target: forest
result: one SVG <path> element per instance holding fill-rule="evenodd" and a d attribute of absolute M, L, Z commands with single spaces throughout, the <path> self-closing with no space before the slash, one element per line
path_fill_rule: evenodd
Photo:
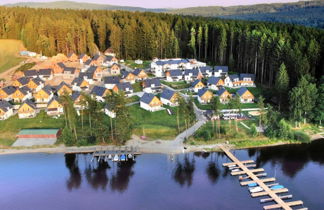
<path fill-rule="evenodd" d="M 73 52 L 94 54 L 99 51 L 103 51 L 111 46 L 120 58 L 129 59 L 145 59 L 173 57 L 196 58 L 214 65 L 229 65 L 231 71 L 256 73 L 258 83 L 271 87 L 275 82 L 276 73 L 283 62 L 285 64 L 290 79 L 289 86 L 294 87 L 301 76 L 308 74 L 318 79 L 323 73 L 324 50 L 324 30 L 278 23 L 256 22 L 233 20 L 223 20 L 215 18 L 194 17 L 164 14 L 120 11 L 78 10 L 15 8 L 0 7 L 0 38 L 21 39 L 29 50 L 34 51 L 50 56 L 60 52 L 66 53 Z"/>

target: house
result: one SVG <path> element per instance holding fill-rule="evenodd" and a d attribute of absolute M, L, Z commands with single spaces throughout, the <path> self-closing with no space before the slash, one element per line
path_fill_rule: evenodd
<path fill-rule="evenodd" d="M 81 64 L 82 64 L 89 60 L 91 58 L 89 56 L 85 54 L 81 54 L 79 57 L 79 60 Z"/>
<path fill-rule="evenodd" d="M 37 78 L 38 77 L 38 73 L 37 70 L 25 70 L 24 73 L 24 77 L 31 78 Z"/>
<path fill-rule="evenodd" d="M 64 109 L 62 104 L 59 101 L 58 97 L 53 97 L 49 102 L 47 106 L 47 107 L 46 111 L 49 116 L 57 116 L 57 115 L 59 116 L 63 114 L 64 113 Z"/>
<path fill-rule="evenodd" d="M 206 88 L 202 88 L 204 89 L 200 89 L 198 92 L 198 100 L 201 104 L 205 104 L 210 103 L 213 97 L 213 93 L 209 90 Z"/>
<path fill-rule="evenodd" d="M 57 94 L 60 96 L 66 93 L 66 94 L 71 95 L 72 93 L 72 89 L 68 84 L 67 85 L 64 81 L 60 83 L 56 88 Z"/>
<path fill-rule="evenodd" d="M 66 55 L 61 53 L 57 54 L 57 55 L 52 57 L 51 60 L 52 62 L 56 62 L 56 63 L 60 62 L 64 62 L 68 61 L 68 59 Z"/>
<path fill-rule="evenodd" d="M 218 96 L 221 103 L 227 103 L 230 99 L 232 97 L 232 93 L 231 95 L 225 88 L 220 88 L 217 93 L 217 97 Z"/>
<path fill-rule="evenodd" d="M 30 79 L 27 85 L 27 87 L 31 89 L 33 92 L 37 92 L 38 91 L 44 87 L 44 81 L 37 77 L 37 78 Z"/>
<path fill-rule="evenodd" d="M 30 79 L 26 77 L 22 77 L 18 79 L 17 79 L 13 82 L 12 86 L 19 87 L 21 87 L 27 85 Z"/>
<path fill-rule="evenodd" d="M 177 106 L 179 105 L 178 100 L 178 93 L 175 92 L 175 91 L 165 88 L 162 92 L 160 98 L 162 103 L 169 106 Z"/>
<path fill-rule="evenodd" d="M 123 82 L 128 82 L 132 84 L 134 84 L 136 81 L 136 76 L 131 72 L 126 71 L 122 71 L 122 74 L 121 78 Z"/>
<path fill-rule="evenodd" d="M 60 62 L 53 64 L 53 72 L 54 76 L 58 76 L 63 74 L 64 68 L 66 67 L 64 63 L 63 62 Z"/>
<path fill-rule="evenodd" d="M 138 68 L 134 70 L 133 74 L 134 74 L 137 81 L 142 81 L 148 78 L 148 76 L 146 72 L 142 69 L 138 69 Z"/>
<path fill-rule="evenodd" d="M 253 103 L 254 99 L 254 95 L 245 87 L 241 87 L 237 92 L 238 96 L 239 95 L 241 103 Z"/>
<path fill-rule="evenodd" d="M 221 87 L 224 86 L 224 81 L 219 77 L 209 77 L 207 83 L 208 88 L 212 89 L 213 90 L 218 90 L 220 86 Z"/>
<path fill-rule="evenodd" d="M 13 114 L 13 107 L 10 103 L 6 102 L 8 101 L 0 100 L 0 120 L 5 120 L 12 116 Z"/>
<path fill-rule="evenodd" d="M 226 76 L 224 80 L 224 86 L 229 87 L 236 87 L 240 86 L 240 79 L 238 75 L 237 74 L 233 74 L 233 75 Z"/>
<path fill-rule="evenodd" d="M 99 52 L 98 54 L 94 55 L 94 57 L 92 59 L 92 64 L 95 65 L 99 66 L 103 65 L 103 64 L 105 60 L 105 56 L 100 54 Z"/>
<path fill-rule="evenodd" d="M 120 65 L 115 63 L 110 67 L 110 74 L 113 75 L 120 75 L 121 71 Z"/>
<path fill-rule="evenodd" d="M 103 72 L 101 67 L 95 66 L 90 66 L 86 72 L 79 77 L 83 76 L 85 80 L 86 79 L 90 84 L 92 84 L 96 81 L 101 81 L 103 76 Z"/>
<path fill-rule="evenodd" d="M 152 78 L 154 79 L 148 79 L 143 82 L 143 91 L 147 93 L 153 93 L 160 92 L 162 88 L 162 86 L 160 80 L 156 78 Z"/>
<path fill-rule="evenodd" d="M 109 116 L 111 118 L 116 118 L 116 113 L 109 104 L 106 104 L 104 110 L 105 114 Z"/>
<path fill-rule="evenodd" d="M 91 91 L 90 96 L 91 94 L 93 98 L 94 97 L 96 101 L 100 102 L 104 102 L 105 101 L 104 97 L 106 97 L 109 93 L 110 95 L 110 93 L 109 89 L 108 89 L 104 87 L 98 86 L 94 86 L 92 90 Z"/>
<path fill-rule="evenodd" d="M 45 86 L 45 87 L 35 93 L 34 93 L 33 97 L 34 97 L 36 103 L 48 103 L 53 97 L 54 96 L 52 88 L 49 86 Z"/>
<path fill-rule="evenodd" d="M 126 83 L 120 83 L 116 84 L 112 90 L 116 93 L 118 93 L 122 92 L 126 95 L 124 96 L 128 96 L 131 95 L 134 91 L 133 87 L 132 86 L 129 82 L 124 82 Z"/>
<path fill-rule="evenodd" d="M 198 69 L 185 69 L 184 74 L 184 80 L 188 82 L 191 82 L 197 79 L 202 79 L 203 77 L 203 76 L 199 71 Z"/>
<path fill-rule="evenodd" d="M 255 76 L 254 74 L 240 74 L 240 85 L 243 86 L 254 86 Z"/>
<path fill-rule="evenodd" d="M 104 54 L 107 56 L 111 56 L 115 57 L 116 55 L 116 54 L 112 48 L 109 48 L 105 50 Z"/>
<path fill-rule="evenodd" d="M 166 80 L 170 82 L 181 81 L 183 77 L 182 72 L 183 74 L 182 70 L 178 69 L 174 70 L 170 70 L 165 73 L 166 77 Z"/>
<path fill-rule="evenodd" d="M 28 100 L 24 101 L 22 105 L 19 107 L 18 112 L 18 116 L 20 119 L 25 118 L 32 118 L 36 116 L 36 106 L 31 100 Z"/>
<path fill-rule="evenodd" d="M 115 62 L 117 64 L 118 63 L 118 59 L 114 56 L 106 56 L 103 63 L 104 66 L 112 66 Z"/>
<path fill-rule="evenodd" d="M 63 73 L 63 78 L 65 79 L 69 79 L 76 78 L 78 75 L 80 71 L 75 68 L 71 67 L 65 67 Z"/>
<path fill-rule="evenodd" d="M 110 76 L 108 77 L 104 77 L 104 86 L 108 89 L 113 89 L 116 84 L 120 83 L 121 79 L 119 76 Z"/>
<path fill-rule="evenodd" d="M 205 85 L 202 81 L 197 79 L 198 80 L 195 80 L 192 84 L 190 88 L 195 92 L 198 93 L 199 90 L 205 87 Z"/>
<path fill-rule="evenodd" d="M 215 66 L 214 69 L 214 76 L 217 77 L 226 77 L 228 74 L 228 66 Z"/>
<path fill-rule="evenodd" d="M 89 82 L 85 79 L 83 78 L 85 77 L 78 77 L 74 79 L 71 84 L 72 86 L 72 90 L 75 91 L 84 91 L 88 90 L 90 86 Z"/>
<path fill-rule="evenodd" d="M 213 71 L 214 72 L 212 67 L 210 66 L 206 66 L 204 67 L 200 67 L 198 68 L 201 74 L 205 77 L 211 77 L 213 75 Z"/>
<path fill-rule="evenodd" d="M 73 62 L 77 62 L 79 60 L 78 56 L 74 53 L 69 53 L 67 57 L 68 61 Z"/>
<path fill-rule="evenodd" d="M 80 91 L 74 91 L 72 94 L 71 98 L 74 103 L 74 107 L 77 109 L 81 110 L 85 108 L 85 104 L 84 106 L 83 101 L 84 96 L 82 95 Z"/>
<path fill-rule="evenodd" d="M 38 72 L 38 77 L 43 80 L 45 81 L 52 80 L 53 78 L 53 70 L 49 68 L 47 69 L 40 69 Z"/>
<path fill-rule="evenodd" d="M 162 103 L 159 98 L 154 95 L 151 93 L 144 93 L 144 94 L 140 99 L 140 107 L 146 110 L 151 112 L 158 111 L 162 109 Z"/>
<path fill-rule="evenodd" d="M 31 89 L 30 89 L 26 86 L 24 86 L 20 88 L 17 88 L 15 92 L 12 95 L 12 100 L 17 103 L 21 103 L 21 102 L 32 98 L 32 93 Z"/>
<path fill-rule="evenodd" d="M 153 73 L 154 73 L 156 77 L 163 77 L 166 71 L 170 70 L 181 69 L 192 69 L 192 67 L 190 61 L 186 59 L 182 59 L 176 58 L 178 59 L 154 59 L 152 63 L 151 61 L 151 69 Z"/>
<path fill-rule="evenodd" d="M 143 64 L 143 60 L 138 59 L 133 62 L 136 62 L 134 63 L 139 65 Z"/>
<path fill-rule="evenodd" d="M 12 99 L 12 95 L 16 90 L 17 88 L 13 86 L 7 86 L 1 89 L 0 90 L 0 98 L 1 100 L 5 100 L 8 101 Z"/>

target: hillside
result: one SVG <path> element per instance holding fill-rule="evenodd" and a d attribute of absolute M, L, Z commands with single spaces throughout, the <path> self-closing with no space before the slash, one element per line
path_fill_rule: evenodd
<path fill-rule="evenodd" d="M 0 39 L 0 73 L 10 68 L 19 64 L 24 59 L 19 57 L 19 51 L 23 50 L 24 48 L 22 41 L 16 40 L 4 39 Z"/>
<path fill-rule="evenodd" d="M 168 10 L 166 9 L 150 9 L 139 7 L 120 6 L 116 5 L 100 4 L 86 3 L 71 1 L 57 1 L 55 2 L 23 2 L 12 4 L 7 4 L 4 6 L 11 7 L 23 7 L 40 8 L 61 9 L 79 9 L 100 10 L 116 10 L 135 11 L 139 11 L 143 12 L 147 11 L 154 12 L 164 12 Z"/>

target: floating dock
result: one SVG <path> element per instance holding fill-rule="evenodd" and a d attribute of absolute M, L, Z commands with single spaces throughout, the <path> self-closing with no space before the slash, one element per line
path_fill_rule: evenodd
<path fill-rule="evenodd" d="M 281 196 L 277 194 L 289 192 L 287 188 L 273 190 L 264 183 L 268 182 L 272 182 L 277 180 L 274 178 L 267 178 L 261 179 L 254 173 L 259 172 L 263 172 L 264 170 L 263 168 L 253 169 L 249 169 L 246 164 L 254 164 L 254 160 L 249 160 L 241 161 L 236 158 L 228 149 L 221 145 L 220 148 L 233 162 L 228 163 L 224 163 L 223 166 L 230 167 L 238 167 L 239 171 L 232 172 L 231 175 L 235 176 L 236 175 L 247 175 L 251 181 L 246 181 L 239 183 L 243 186 L 253 183 L 255 183 L 264 190 L 261 192 L 250 193 L 252 197 L 269 196 L 268 201 L 272 201 L 277 204 L 269 205 L 263 207 L 265 210 L 281 208 L 287 210 L 292 210 L 291 207 L 296 206 L 303 205 L 303 201 L 297 200 L 299 201 L 286 202 L 282 199 L 288 199 L 288 197 Z"/>

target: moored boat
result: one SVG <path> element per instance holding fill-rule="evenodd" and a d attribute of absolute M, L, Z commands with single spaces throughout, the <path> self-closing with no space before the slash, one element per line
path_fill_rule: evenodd
<path fill-rule="evenodd" d="M 258 186 L 258 187 L 251 188 L 249 189 L 250 193 L 255 193 L 264 191 L 263 188 Z"/>
<path fill-rule="evenodd" d="M 277 185 L 270 187 L 271 190 L 275 190 L 282 189 L 285 187 L 282 185 Z"/>
<path fill-rule="evenodd" d="M 115 162 L 119 161 L 119 156 L 116 154 L 113 159 L 114 163 Z"/>

